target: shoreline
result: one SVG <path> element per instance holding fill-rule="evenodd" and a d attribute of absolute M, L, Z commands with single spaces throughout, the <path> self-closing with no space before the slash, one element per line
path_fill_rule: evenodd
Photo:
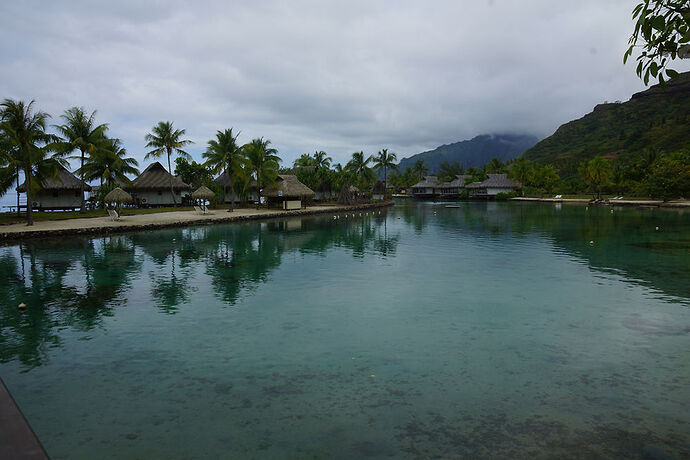
<path fill-rule="evenodd" d="M 293 211 L 273 210 L 238 209 L 229 214 L 225 209 L 216 210 L 215 214 L 199 215 L 192 211 L 177 211 L 127 216 L 118 221 L 114 221 L 108 216 L 37 222 L 31 227 L 27 227 L 25 223 L 11 224 L 0 228 L 0 246 L 28 238 L 50 238 L 60 236 L 89 235 L 98 235 L 165 228 L 182 227 L 220 223 L 244 222 L 254 220 L 265 220 L 284 217 L 293 217 L 389 207 L 394 205 L 393 200 L 355 205 L 315 206 Z"/>
<path fill-rule="evenodd" d="M 560 203 L 583 204 L 601 206 L 627 206 L 650 207 L 673 208 L 690 208 L 690 201 L 673 201 L 665 202 L 661 200 L 604 200 L 596 201 L 584 198 L 547 198 L 525 197 L 517 197 L 509 199 L 510 201 L 525 202 L 539 202 Z"/>

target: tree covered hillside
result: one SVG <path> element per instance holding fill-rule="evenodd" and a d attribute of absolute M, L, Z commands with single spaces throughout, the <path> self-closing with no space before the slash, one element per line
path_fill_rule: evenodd
<path fill-rule="evenodd" d="M 672 80 L 663 87 L 656 85 L 643 92 L 634 94 L 629 101 L 622 103 L 605 103 L 596 106 L 592 112 L 579 119 L 562 125 L 554 134 L 538 143 L 524 154 L 523 158 L 540 164 L 549 163 L 554 165 L 564 174 L 574 173 L 582 160 L 601 156 L 626 160 L 648 148 L 669 152 L 680 150 L 690 146 L 690 71 Z"/>
<path fill-rule="evenodd" d="M 536 144 L 538 140 L 535 136 L 527 135 L 479 135 L 472 139 L 440 146 L 433 150 L 420 153 L 401 160 L 398 166 L 401 172 L 413 166 L 418 160 L 422 160 L 427 169 L 432 172 L 437 172 L 442 163 L 454 163 L 459 162 L 464 168 L 471 167 L 479 167 L 485 164 L 493 157 L 505 162 L 517 157 Z"/>

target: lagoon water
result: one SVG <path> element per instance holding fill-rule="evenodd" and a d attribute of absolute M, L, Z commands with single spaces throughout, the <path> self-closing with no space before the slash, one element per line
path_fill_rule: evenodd
<path fill-rule="evenodd" d="M 690 212 L 644 209 L 615 209 L 521 203 L 461 203 L 459 208 L 445 208 L 443 203 L 398 202 L 394 208 L 362 215 L 325 216 L 144 232 L 102 237 L 37 240 L 0 248 L 0 374 L 52 458 L 488 458 L 541 457 L 682 458 L 690 454 Z M 24 314 L 15 307 L 21 301 L 29 305 Z"/>

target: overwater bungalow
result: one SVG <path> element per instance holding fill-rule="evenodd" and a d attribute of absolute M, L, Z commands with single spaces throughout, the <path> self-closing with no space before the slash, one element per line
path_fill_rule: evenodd
<path fill-rule="evenodd" d="M 313 199 L 316 194 L 311 189 L 299 181 L 295 175 L 281 174 L 276 178 L 276 182 L 274 186 L 267 187 L 262 193 L 267 200 L 269 206 L 278 207 L 285 209 L 299 209 L 305 205 L 305 201 Z"/>
<path fill-rule="evenodd" d="M 55 178 L 48 178 L 45 182 L 41 184 L 41 189 L 32 195 L 32 208 L 39 211 L 48 210 L 72 210 L 80 208 L 82 204 L 82 198 L 81 189 L 82 181 L 62 166 L 58 166 L 58 171 Z M 16 188 L 17 193 L 26 193 L 25 183 Z M 84 191 L 91 191 L 92 187 L 84 182 Z"/>
<path fill-rule="evenodd" d="M 424 179 L 411 187 L 411 195 L 418 198 L 434 198 L 436 195 L 436 189 L 441 185 L 437 177 L 438 176 L 429 175 L 431 176 L 425 176 Z"/>
<path fill-rule="evenodd" d="M 448 182 L 441 183 L 437 189 L 438 195 L 443 198 L 458 198 L 462 190 L 465 186 L 465 182 L 472 176 L 469 175 L 456 175 L 452 181 Z"/>
<path fill-rule="evenodd" d="M 229 203 L 233 198 L 235 203 L 239 203 L 242 199 L 234 193 L 235 192 L 230 190 L 230 180 L 228 174 L 224 172 L 214 179 L 215 184 L 216 182 L 224 191 L 227 186 L 227 192 L 224 197 L 224 203 Z M 256 186 L 256 181 L 252 181 L 247 192 L 247 201 L 254 203 L 258 200 L 258 196 Z"/>
<path fill-rule="evenodd" d="M 477 182 L 469 184 L 465 187 L 469 190 L 469 198 L 480 198 L 489 199 L 493 198 L 500 193 L 505 193 L 516 192 L 522 188 L 522 185 L 518 182 L 514 182 L 507 178 L 507 174 L 487 174 L 487 179 L 481 182 Z"/>
<path fill-rule="evenodd" d="M 158 161 L 148 166 L 130 185 L 125 188 L 132 196 L 137 206 L 168 206 L 177 203 L 181 203 L 182 195 L 191 192 L 191 186 L 182 181 L 179 177 L 171 175 Z M 172 177 L 172 187 L 175 197 L 171 193 L 170 181 Z"/>

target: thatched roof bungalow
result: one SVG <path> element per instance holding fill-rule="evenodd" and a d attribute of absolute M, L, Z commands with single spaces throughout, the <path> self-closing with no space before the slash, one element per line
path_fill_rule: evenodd
<path fill-rule="evenodd" d="M 411 194 L 416 197 L 423 198 L 430 198 L 434 197 L 436 193 L 436 188 L 440 187 L 440 183 L 437 176 L 429 175 L 431 176 L 425 176 L 424 179 L 411 187 Z"/>
<path fill-rule="evenodd" d="M 41 185 L 41 189 L 32 196 L 32 208 L 39 210 L 63 210 L 80 208 L 82 204 L 82 196 L 81 191 L 82 181 L 64 167 L 58 165 L 58 171 L 56 177 L 46 179 Z M 16 188 L 16 191 L 22 193 L 27 192 L 25 183 Z M 91 191 L 92 187 L 84 182 L 84 191 Z"/>
<path fill-rule="evenodd" d="M 126 189 L 133 197 L 137 205 L 146 206 L 166 206 L 181 202 L 182 194 L 191 190 L 191 186 L 182 181 L 179 177 L 171 175 L 158 161 L 148 166 Z M 175 197 L 171 196 L 170 185 L 171 178 L 172 180 L 172 187 Z"/>
<path fill-rule="evenodd" d="M 465 181 L 471 177 L 470 175 L 456 175 L 452 181 L 448 182 L 441 183 L 438 188 L 438 193 L 443 197 L 456 197 L 460 195 L 461 190 L 465 187 Z"/>
<path fill-rule="evenodd" d="M 224 194 L 224 203 L 230 203 L 231 199 L 236 203 L 240 202 L 242 197 L 236 195 L 234 190 L 230 190 L 230 181 L 229 176 L 225 171 L 213 180 L 220 186 Z M 258 200 L 258 196 L 256 188 L 256 181 L 251 181 L 245 198 L 250 202 L 255 202 Z M 235 183 L 237 182 L 235 177 Z"/>
<path fill-rule="evenodd" d="M 493 198 L 499 193 L 508 193 L 520 190 L 523 186 L 518 182 L 514 182 L 507 178 L 507 174 L 487 174 L 487 179 L 481 182 L 477 182 L 469 184 L 465 187 L 469 190 L 469 196 L 475 198 Z"/>
<path fill-rule="evenodd" d="M 284 209 L 298 209 L 302 207 L 303 201 L 311 199 L 315 196 L 315 192 L 299 181 L 295 175 L 281 174 L 276 178 L 276 182 L 274 186 L 267 187 L 262 193 L 266 198 L 270 205 L 277 205 Z"/>

